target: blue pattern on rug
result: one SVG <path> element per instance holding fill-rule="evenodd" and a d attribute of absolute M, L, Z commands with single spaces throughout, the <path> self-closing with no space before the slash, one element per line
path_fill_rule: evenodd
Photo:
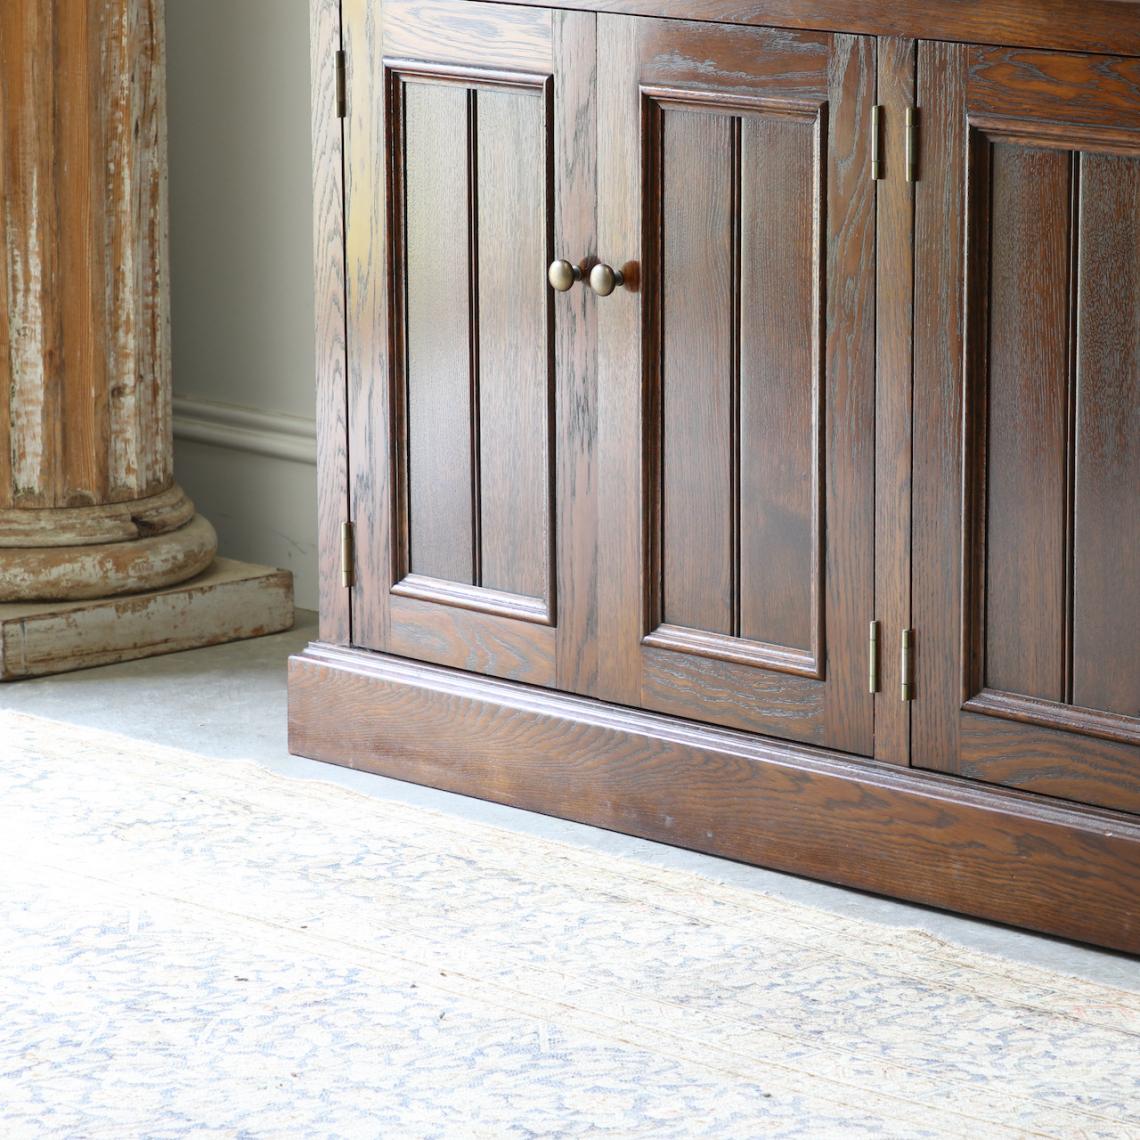
<path fill-rule="evenodd" d="M 689 873 L 655 868 L 305 781 L 11 713 L 0 715 L 0 1135 L 6 1138 L 359 1137 L 409 1138 L 652 1137 L 1140 1137 L 1140 995 L 975 953 L 924 934 L 836 916 Z"/>

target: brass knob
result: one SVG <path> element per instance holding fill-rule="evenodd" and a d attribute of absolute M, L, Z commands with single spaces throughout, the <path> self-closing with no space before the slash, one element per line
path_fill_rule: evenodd
<path fill-rule="evenodd" d="M 552 288 L 560 292 L 568 292 L 576 282 L 581 281 L 583 276 L 581 268 L 563 259 L 557 259 L 550 264 L 548 271 L 548 279 Z"/>
<path fill-rule="evenodd" d="M 624 285 L 625 279 L 621 271 L 616 270 L 605 264 L 597 264 L 591 271 L 589 281 L 590 287 L 599 297 L 606 297 L 612 294 L 615 289 Z"/>

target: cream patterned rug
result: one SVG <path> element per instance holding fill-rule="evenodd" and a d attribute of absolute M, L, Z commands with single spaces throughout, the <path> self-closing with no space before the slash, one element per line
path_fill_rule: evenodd
<path fill-rule="evenodd" d="M 924 935 L 847 919 L 683 872 L 663 870 L 313 783 L 21 715 L 0 714 L 0 1137 L 15 1138 L 349 1137 L 353 1138 L 692 1137 L 1113 1137 L 1140 1136 L 1140 995 L 977 954 Z"/>

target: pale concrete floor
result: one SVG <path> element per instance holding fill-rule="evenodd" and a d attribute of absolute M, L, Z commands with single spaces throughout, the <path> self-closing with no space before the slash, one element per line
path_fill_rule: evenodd
<path fill-rule="evenodd" d="M 286 658 L 316 636 L 316 616 L 301 611 L 294 631 L 270 637 L 42 679 L 0 685 L 0 706 L 58 720 L 116 731 L 131 737 L 182 748 L 223 760 L 251 759 L 271 770 L 297 778 L 327 780 L 385 800 L 414 804 L 663 867 L 676 867 L 845 915 L 897 926 L 918 926 L 948 940 L 1013 959 L 1140 991 L 1140 960 L 711 857 L 478 800 L 290 756 L 286 745 Z"/>

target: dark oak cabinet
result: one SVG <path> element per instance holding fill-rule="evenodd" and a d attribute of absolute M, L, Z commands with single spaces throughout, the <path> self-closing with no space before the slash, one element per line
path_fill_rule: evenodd
<path fill-rule="evenodd" d="M 586 611 L 575 591 L 575 578 L 592 574 L 589 551 L 580 554 L 576 535 L 590 524 L 576 515 L 575 472 L 566 463 L 591 444 L 568 389 L 573 363 L 545 275 L 565 202 L 595 192 L 585 174 L 555 173 L 556 138 L 573 137 L 576 110 L 555 86 L 569 65 L 554 60 L 548 25 L 536 11 L 485 15 L 468 28 L 446 11 L 409 5 L 394 36 L 406 36 L 409 58 L 384 59 L 375 91 L 381 150 L 359 156 L 362 163 L 379 162 L 362 207 L 377 230 L 359 268 L 377 293 L 374 336 L 384 337 L 376 373 L 363 378 L 352 489 L 356 544 L 362 555 L 355 600 L 354 645 L 547 686 L 574 687 Z M 453 35 L 436 60 L 425 49 L 436 32 Z M 365 368 L 350 353 L 349 370 Z"/>
<path fill-rule="evenodd" d="M 321 638 L 290 663 L 290 745 L 298 753 L 1126 950 L 1140 946 L 1140 5 L 1070 3 L 1044 21 L 1034 0 L 1008 0 L 997 18 L 954 4 L 851 4 L 846 0 L 771 0 L 767 3 L 553 0 L 541 8 L 495 0 L 312 0 L 322 560 Z"/>
<path fill-rule="evenodd" d="M 872 38 L 603 15 L 599 27 L 598 257 L 615 259 L 638 283 L 598 302 L 600 644 L 604 654 L 598 694 L 615 702 L 858 753 L 873 751 L 873 706 L 867 671 L 868 624 L 874 615 L 873 569 L 874 425 L 875 186 L 869 177 L 871 111 L 875 86 L 875 45 Z"/>
<path fill-rule="evenodd" d="M 914 762 L 921 766 L 1112 808 L 1140 811 L 1140 59 L 920 43 L 918 93 L 929 125 L 923 177 L 916 187 L 915 451 L 915 624 L 927 646 L 918 682 L 925 699 L 914 704 Z"/>

